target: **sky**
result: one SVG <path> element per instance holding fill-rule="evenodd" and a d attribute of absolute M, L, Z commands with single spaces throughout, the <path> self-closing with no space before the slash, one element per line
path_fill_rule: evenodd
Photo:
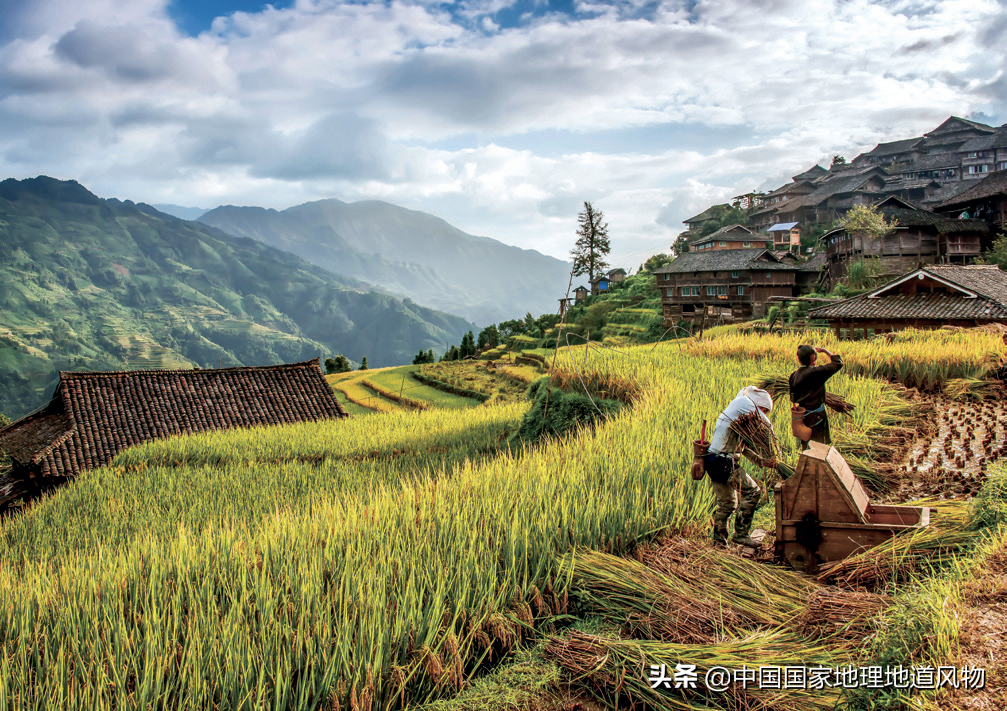
<path fill-rule="evenodd" d="M 684 219 L 751 189 L 773 189 L 818 162 L 827 168 L 833 155 L 853 156 L 883 141 L 922 135 L 953 114 L 998 126 L 1007 120 L 1007 0 L 566 0 L 391 1 L 285 0 L 268 5 L 250 0 L 0 0 L 0 178 L 44 175 L 78 181 L 100 196 L 205 208 L 226 204 L 282 208 L 322 198 L 378 199 L 437 215 L 467 232 L 567 259 L 585 200 L 604 213 L 609 226 L 612 265 L 634 269 L 650 255 L 668 250 Z"/>

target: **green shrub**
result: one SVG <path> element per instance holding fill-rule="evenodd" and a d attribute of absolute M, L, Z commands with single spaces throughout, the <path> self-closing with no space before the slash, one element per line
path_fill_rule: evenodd
<path fill-rule="evenodd" d="M 598 398 L 591 399 L 584 394 L 567 392 L 559 389 L 549 387 L 549 378 L 544 377 L 530 384 L 525 396 L 534 401 L 532 407 L 525 415 L 518 430 L 511 438 L 511 444 L 538 442 L 545 437 L 562 435 L 582 426 L 592 425 L 597 421 L 602 421 L 615 414 L 621 409 L 622 404 L 616 401 Z"/>

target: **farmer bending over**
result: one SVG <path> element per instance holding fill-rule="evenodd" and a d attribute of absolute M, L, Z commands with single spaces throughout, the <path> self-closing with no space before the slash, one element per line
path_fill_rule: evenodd
<path fill-rule="evenodd" d="M 774 457 L 764 459 L 758 454 L 745 446 L 738 433 L 731 429 L 731 425 L 741 414 L 758 411 L 771 430 L 773 425 L 766 416 L 773 408 L 772 397 L 764 390 L 749 386 L 741 390 L 736 397 L 718 417 L 705 460 L 705 469 L 710 479 L 717 501 L 714 517 L 713 539 L 716 544 L 725 546 L 728 535 L 727 521 L 737 509 L 733 542 L 745 546 L 758 547 L 758 543 L 748 535 L 761 492 L 759 485 L 740 466 L 741 453 L 758 465 L 771 468 L 777 465 Z"/>
<path fill-rule="evenodd" d="M 800 367 L 789 376 L 790 400 L 805 409 L 804 424 L 811 429 L 810 440 L 800 440 L 802 449 L 806 449 L 809 441 L 816 441 L 827 445 L 831 443 L 828 419 L 825 408 L 826 391 L 825 387 L 826 381 L 842 368 L 843 363 L 840 355 L 831 353 L 824 348 L 802 345 L 797 348 L 797 357 Z M 830 362 L 825 365 L 816 365 L 818 352 L 830 357 Z"/>

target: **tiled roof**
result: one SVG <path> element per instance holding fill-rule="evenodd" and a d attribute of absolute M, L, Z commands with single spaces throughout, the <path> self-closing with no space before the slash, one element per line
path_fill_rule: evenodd
<path fill-rule="evenodd" d="M 813 190 L 812 179 L 818 176 L 812 176 L 812 178 L 786 184 L 766 194 L 763 199 L 768 199 L 779 196 L 788 195 L 800 189 L 809 190 Z"/>
<path fill-rule="evenodd" d="M 944 203 L 949 201 L 975 186 L 983 179 L 981 178 L 975 178 L 946 182 L 928 198 L 922 199 L 922 203 L 933 205 L 940 207 Z"/>
<path fill-rule="evenodd" d="M 1000 195 L 1007 195 L 1007 171 L 997 171 L 973 184 L 969 188 L 937 205 L 942 209 L 957 205 L 961 206 L 973 201 Z"/>
<path fill-rule="evenodd" d="M 21 465 L 38 465 L 39 474 L 64 476 L 109 463 L 120 451 L 132 445 L 168 436 L 234 428 L 321 420 L 347 416 L 322 376 L 318 358 L 300 363 L 272 366 L 201 370 L 157 370 L 81 373 L 61 372 L 59 384 L 49 405 L 41 412 L 22 419 L 0 431 L 0 447 Z"/>
<path fill-rule="evenodd" d="M 916 160 L 906 164 L 901 172 L 905 173 L 912 172 L 916 172 L 946 168 L 955 168 L 959 167 L 961 163 L 961 159 L 960 155 L 950 152 L 943 152 L 923 156 Z"/>
<path fill-rule="evenodd" d="M 914 138 L 905 139 L 884 143 L 880 143 L 873 149 L 869 152 L 863 155 L 867 156 L 878 157 L 898 154 L 910 150 L 920 142 L 923 137 L 916 137 Z"/>
<path fill-rule="evenodd" d="M 991 299 L 1007 309 L 1007 273 L 995 265 L 931 265 L 926 270 L 946 280 L 950 281 L 978 294 Z"/>
<path fill-rule="evenodd" d="M 925 134 L 928 138 L 936 135 L 940 135 L 943 133 L 952 132 L 966 128 L 977 129 L 986 133 L 992 133 L 996 131 L 992 126 L 955 116 L 951 116 L 940 125 L 932 131 Z M 956 121 L 965 126 L 955 126 Z"/>
<path fill-rule="evenodd" d="M 995 143 L 996 135 L 987 135 L 970 139 L 962 144 L 959 149 L 960 152 L 971 152 L 989 150 L 993 148 Z"/>
<path fill-rule="evenodd" d="M 851 193 L 856 191 L 873 177 L 867 173 L 879 169 L 873 167 L 849 176 L 837 177 L 824 183 L 813 193 L 798 199 L 805 205 L 818 205 L 834 195 L 845 193 Z M 880 178 L 883 171 L 879 171 Z"/>
<path fill-rule="evenodd" d="M 858 297 L 808 311 L 808 318 L 831 319 L 875 319 L 879 320 L 898 319 L 978 320 L 1007 319 L 1007 308 L 992 303 L 985 299 L 970 299 L 942 293 L 920 293 L 916 294 L 895 294 L 872 300 L 862 297 Z"/>
<path fill-rule="evenodd" d="M 786 205 L 788 203 L 777 203 L 772 205 L 765 205 L 749 213 L 749 219 L 753 218 L 753 217 L 769 213 L 776 213 L 781 207 Z"/>
<path fill-rule="evenodd" d="M 706 250 L 698 252 L 689 252 L 682 255 L 669 264 L 658 269 L 653 273 L 677 273 L 738 270 L 777 270 L 792 271 L 797 270 L 795 266 L 778 262 L 769 250 L 762 248 L 736 249 Z M 756 261 L 764 254 L 769 255 L 771 261 Z"/>
<path fill-rule="evenodd" d="M 683 223 L 690 223 L 701 222 L 713 218 L 715 215 L 713 211 L 717 208 L 731 208 L 727 203 L 710 207 L 696 216 L 683 220 Z"/>
<path fill-rule="evenodd" d="M 800 272 L 819 272 L 823 266 L 825 266 L 827 258 L 827 253 L 824 251 L 819 251 L 806 261 L 797 265 Z"/>
<path fill-rule="evenodd" d="M 827 174 L 828 170 L 817 164 L 807 170 L 795 176 L 792 176 L 792 181 L 799 182 L 813 179 L 822 175 Z"/>
<path fill-rule="evenodd" d="M 815 179 L 814 184 L 821 186 L 836 180 L 848 178 L 876 171 L 883 173 L 885 172 L 881 166 L 873 165 L 857 165 L 850 163 L 845 164 L 839 164 L 831 167 L 827 173 Z"/>
<path fill-rule="evenodd" d="M 703 237 L 698 238 L 692 241 L 692 245 L 722 239 L 731 232 L 738 231 L 737 239 L 748 239 L 759 236 L 750 229 L 739 224 L 735 224 L 723 227 L 712 233 Z"/>
<path fill-rule="evenodd" d="M 940 183 L 932 178 L 906 180 L 899 176 L 894 176 L 886 180 L 883 192 L 892 192 L 910 189 L 925 188 L 933 186 L 940 186 Z"/>
<path fill-rule="evenodd" d="M 74 429 L 73 420 L 63 412 L 47 407 L 46 409 L 23 418 L 11 424 L 0 432 L 0 446 L 13 460 L 21 462 L 33 462 L 71 435 Z"/>
<path fill-rule="evenodd" d="M 888 220 L 895 219 L 901 227 L 932 227 L 939 233 L 949 234 L 968 232 L 985 232 L 989 229 L 984 221 L 973 219 L 954 219 L 925 210 L 914 210 L 902 208 L 892 208 L 884 205 L 880 210 Z"/>
<path fill-rule="evenodd" d="M 975 265 L 932 265 L 912 272 L 868 293 L 808 311 L 809 318 L 840 319 L 928 319 L 951 320 L 1007 320 L 1007 274 L 995 266 Z M 918 273 L 926 273 L 957 285 L 978 295 L 974 298 L 950 293 L 883 293 Z"/>
<path fill-rule="evenodd" d="M 778 205 L 778 214 L 783 215 L 793 212 L 798 209 L 810 205 L 815 205 L 821 201 L 814 197 L 817 192 L 799 196 Z"/>

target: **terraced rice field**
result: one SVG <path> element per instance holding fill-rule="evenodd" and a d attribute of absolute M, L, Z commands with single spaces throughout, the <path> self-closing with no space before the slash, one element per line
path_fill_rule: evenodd
<path fill-rule="evenodd" d="M 519 645 L 549 637 L 557 663 L 596 697 L 623 708 L 627 692 L 659 709 L 744 708 L 818 709 L 831 697 L 803 693 L 712 698 L 648 693 L 643 671 L 652 662 L 722 661 L 851 663 L 885 651 L 812 629 L 781 629 L 806 613 L 810 582 L 704 546 L 713 499 L 708 483 L 690 479 L 691 443 L 741 387 L 792 368 L 789 342 L 751 342 L 755 356 L 681 350 L 674 343 L 612 350 L 581 348 L 559 355 L 553 383 L 632 405 L 602 424 L 544 444 L 512 450 L 504 445 L 528 407 L 527 402 L 409 411 L 368 391 L 359 381 L 372 377 L 388 390 L 402 371 L 359 371 L 329 378 L 333 387 L 382 404 L 384 415 L 162 440 L 122 453 L 109 468 L 93 471 L 0 526 L 0 708 L 70 708 L 397 709 L 455 695 Z M 835 445 L 865 470 L 888 463 L 872 452 L 899 453 L 903 431 L 922 416 L 903 388 L 869 373 L 870 363 L 895 362 L 885 376 L 915 378 L 973 377 L 997 365 L 940 336 L 921 336 L 913 362 L 904 343 L 874 343 L 870 353 L 850 350 L 850 368 L 830 380 L 830 389 L 857 407 L 852 417 L 836 420 Z M 891 641 L 889 663 L 920 664 L 954 661 L 959 590 L 950 578 L 892 604 L 900 616 L 891 625 L 862 627 L 877 640 L 915 630 L 928 646 Z M 937 514 L 938 534 L 898 543 L 838 577 L 871 580 L 883 587 L 911 560 L 909 579 L 974 550 L 978 533 L 964 527 L 970 511 L 961 507 Z M 570 622 L 588 603 L 633 626 L 559 636 L 556 621 Z M 653 613 L 656 592 L 703 603 L 695 630 Z M 641 637 L 641 630 L 674 632 L 710 632 L 710 644 Z M 781 457 L 792 465 L 797 454 L 791 437 L 780 436 Z M 647 546 L 661 531 L 675 531 L 685 542 L 672 537 L 652 553 Z M 771 413 L 779 434 L 790 426 L 787 407 Z M 829 614 L 843 615 L 863 602 L 851 596 Z M 751 468 L 768 492 L 776 474 Z M 957 351 L 967 363 L 934 362 Z"/>

